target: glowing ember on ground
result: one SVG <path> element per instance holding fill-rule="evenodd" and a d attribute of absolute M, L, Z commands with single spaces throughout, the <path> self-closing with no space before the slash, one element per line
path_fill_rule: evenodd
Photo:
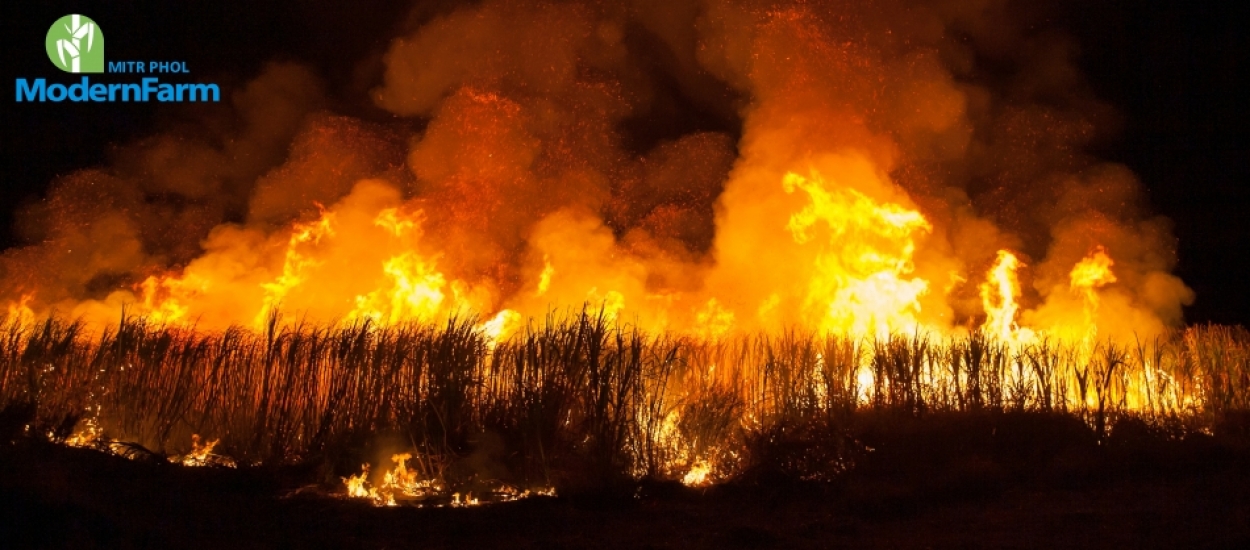
<path fill-rule="evenodd" d="M 704 486 L 710 483 L 709 475 L 711 472 L 711 467 L 706 461 L 700 460 L 691 466 L 689 471 L 683 476 L 681 481 L 684 485 L 692 487 L 699 487 Z"/>
<path fill-rule="evenodd" d="M 220 440 L 202 440 L 198 434 L 192 434 L 192 449 L 188 454 L 178 457 L 176 457 L 172 460 L 184 466 L 207 466 L 211 465 L 215 466 L 236 467 L 235 463 L 231 458 L 216 454 L 212 452 Z"/>
<path fill-rule="evenodd" d="M 98 424 L 94 417 L 88 417 L 81 421 L 82 427 L 68 438 L 64 441 L 66 445 L 74 447 L 94 447 L 98 443 L 102 441 L 103 435 L 103 431 Z"/>
<path fill-rule="evenodd" d="M 361 473 L 342 479 L 346 496 L 350 498 L 367 500 L 376 506 L 396 506 L 400 505 L 465 507 L 493 503 L 514 501 L 536 496 L 556 496 L 553 487 L 533 490 L 521 490 L 503 483 L 494 483 L 485 501 L 471 493 L 450 492 L 443 481 L 409 467 L 408 462 L 413 459 L 412 453 L 400 453 L 390 457 L 396 467 L 384 473 L 381 482 L 376 485 L 369 481 L 370 464 L 363 464 Z"/>

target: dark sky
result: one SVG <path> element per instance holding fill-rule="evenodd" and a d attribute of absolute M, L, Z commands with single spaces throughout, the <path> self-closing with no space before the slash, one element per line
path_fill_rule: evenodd
<path fill-rule="evenodd" d="M 1080 64 L 1098 96 L 1118 109 L 1124 126 L 1116 139 L 1099 145 L 1096 155 L 1128 165 L 1146 185 L 1153 210 L 1172 219 L 1179 242 L 1179 274 L 1197 293 L 1197 302 L 1185 312 L 1188 321 L 1250 324 L 1250 106 L 1250 2 L 1097 0 L 1074 2 L 1054 24 L 1072 34 L 1080 45 Z M 0 172 L 0 249 L 18 244 L 12 227 L 14 211 L 27 201 L 38 201 L 53 177 L 107 161 L 111 148 L 151 133 L 162 118 L 177 115 L 154 105 L 14 104 L 14 78 L 52 75 L 42 47 L 49 22 L 67 13 L 85 13 L 107 25 L 107 59 L 187 59 L 194 77 L 229 85 L 256 73 L 262 63 L 274 59 L 299 61 L 314 66 L 328 82 L 338 110 L 360 110 L 368 82 L 361 82 L 360 61 L 381 52 L 410 15 L 411 2 L 394 3 L 376 0 L 349 2 L 311 1 L 280 3 L 263 0 L 234 4 L 209 1 L 148 2 L 115 0 L 104 2 L 3 2 L 3 100 L 1 124 L 3 155 Z"/>

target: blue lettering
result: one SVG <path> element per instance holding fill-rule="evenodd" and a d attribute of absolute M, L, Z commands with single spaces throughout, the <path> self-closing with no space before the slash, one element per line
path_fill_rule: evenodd
<path fill-rule="evenodd" d="M 54 83 L 47 86 L 47 90 L 46 95 L 48 99 L 54 102 L 59 102 L 64 100 L 68 92 L 66 87 L 62 84 Z"/>
<path fill-rule="evenodd" d="M 145 102 L 149 101 L 170 102 L 220 102 L 221 89 L 216 83 L 161 83 L 158 77 L 144 77 L 137 83 L 92 83 L 88 76 L 82 76 L 80 80 L 71 84 L 49 83 L 43 78 L 31 80 L 20 78 L 15 79 L 16 102 L 61 102 L 67 99 L 74 102 Z"/>
<path fill-rule="evenodd" d="M 24 78 L 19 78 L 16 80 L 17 96 L 17 102 L 29 101 L 32 102 L 36 100 L 43 103 L 45 94 L 45 87 L 46 81 L 42 78 L 36 79 L 33 84 L 29 82 Z"/>
<path fill-rule="evenodd" d="M 68 96 L 71 101 L 78 102 L 88 101 L 89 97 L 88 96 L 90 84 L 89 85 L 88 77 L 84 76 L 80 82 L 73 84 L 68 87 Z"/>
<path fill-rule="evenodd" d="M 150 94 L 157 91 L 157 88 L 154 84 L 158 82 L 158 79 L 153 77 L 142 78 L 142 99 L 136 98 L 137 100 L 147 102 L 149 99 Z"/>
<path fill-rule="evenodd" d="M 182 102 L 182 94 L 183 90 L 187 91 L 187 101 L 195 102 L 198 101 L 207 101 L 218 102 L 220 97 L 220 88 L 215 84 L 178 84 L 178 100 Z"/>
<path fill-rule="evenodd" d="M 118 90 L 122 91 L 122 96 L 121 100 L 125 102 L 131 102 L 132 94 L 135 101 L 139 100 L 141 91 L 139 85 L 131 83 L 129 84 L 110 84 L 108 100 L 111 102 L 116 100 L 115 95 Z"/>

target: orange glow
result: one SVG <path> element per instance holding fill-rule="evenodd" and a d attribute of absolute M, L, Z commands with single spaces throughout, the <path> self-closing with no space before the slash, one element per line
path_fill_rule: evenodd
<path fill-rule="evenodd" d="M 918 208 L 906 206 L 904 194 L 897 201 L 879 199 L 811 169 L 806 176 L 788 171 L 773 185 L 787 202 L 761 218 L 786 238 L 774 247 L 788 255 L 766 265 L 768 277 L 754 280 L 748 276 L 689 290 L 648 288 L 652 270 L 680 268 L 626 252 L 597 220 L 564 213 L 552 214 L 530 239 L 539 259 L 513 295 L 501 294 L 495 279 L 454 277 L 465 251 L 443 250 L 427 241 L 425 209 L 414 201 L 405 201 L 388 183 L 363 181 L 342 201 L 320 209 L 317 218 L 266 235 L 253 230 L 226 228 L 208 242 L 209 252 L 180 271 L 151 275 L 135 286 L 134 294 L 117 293 L 96 309 L 131 304 L 151 321 L 221 328 L 234 323 L 261 329 L 277 308 L 324 322 L 367 320 L 376 323 L 430 322 L 454 314 L 480 316 L 480 328 L 492 343 L 506 339 L 527 321 L 561 309 L 591 307 L 610 323 L 636 323 L 650 331 L 673 331 L 715 341 L 739 331 L 798 325 L 823 333 L 869 338 L 916 331 L 955 335 L 956 328 L 923 315 L 926 303 L 940 303 L 970 278 L 964 271 L 931 269 L 925 273 L 953 281 L 944 288 L 935 287 L 917 268 L 923 245 L 935 228 Z M 1012 251 L 1002 250 L 978 287 L 985 332 L 1014 346 L 1029 343 L 1044 335 L 1088 341 L 1096 331 L 1102 288 L 1117 280 L 1106 248 L 1098 246 L 1071 269 L 1066 287 L 1081 303 L 1069 305 L 1053 294 L 1039 315 L 1021 310 L 1018 271 L 1027 268 Z M 34 318 L 32 291 L 9 305 L 9 314 Z M 730 264 L 710 271 L 714 275 L 730 272 Z M 773 255 L 765 242 L 757 255 Z M 870 189 L 884 184 L 858 182 Z"/>
<path fill-rule="evenodd" d="M 536 296 L 542 296 L 546 294 L 550 287 L 551 279 L 555 272 L 548 257 L 544 254 L 544 267 L 540 275 L 539 280 L 537 285 Z"/>
<path fill-rule="evenodd" d="M 496 343 L 506 338 L 515 332 L 521 325 L 523 321 L 523 317 L 515 311 L 506 309 L 500 311 L 497 315 L 481 325 L 481 329 L 492 346 Z"/>
<path fill-rule="evenodd" d="M 182 277 L 176 277 L 169 275 L 151 275 L 139 285 L 142 298 L 141 307 L 149 319 L 159 324 L 189 321 L 188 314 L 190 307 L 186 304 L 187 300 L 203 293 L 209 288 L 209 283 L 193 273 Z"/>
<path fill-rule="evenodd" d="M 1017 271 L 1024 266 L 1014 254 L 1006 250 L 1000 250 L 997 254 L 997 259 L 987 275 L 986 281 L 979 285 L 980 296 L 986 316 L 982 329 L 992 336 L 1009 343 L 1016 344 L 1026 343 L 1033 340 L 1034 334 L 1030 329 L 1022 329 L 1018 326 L 1017 319 L 1019 308 L 1018 300 L 1021 292 Z"/>
<path fill-rule="evenodd" d="M 818 251 L 815 260 L 816 275 L 809 283 L 805 304 L 825 313 L 818 321 L 819 329 L 842 334 L 883 336 L 893 331 L 909 331 L 917 325 L 915 314 L 920 311 L 919 297 L 928 291 L 929 281 L 909 276 L 914 270 L 915 238 L 933 229 L 920 213 L 897 204 L 880 203 L 851 188 L 838 188 L 828 184 L 815 171 L 809 179 L 792 172 L 786 174 L 782 184 L 787 194 L 800 190 L 807 194 L 811 202 L 800 211 L 790 216 L 787 226 L 797 244 L 815 247 Z"/>
<path fill-rule="evenodd" d="M 192 450 L 187 454 L 180 457 L 174 457 L 174 462 L 187 466 L 213 466 L 237 467 L 234 461 L 228 457 L 212 453 L 220 440 L 216 439 L 211 440 L 203 439 L 197 434 L 192 434 Z"/>
<path fill-rule="evenodd" d="M 1070 285 L 1072 290 L 1089 296 L 1096 302 L 1096 295 L 1090 292 L 1118 280 L 1110 269 L 1114 264 L 1113 260 L 1108 256 L 1104 247 L 1098 245 L 1087 256 L 1074 266 L 1070 274 Z"/>
<path fill-rule="evenodd" d="M 696 318 L 697 323 L 700 328 L 700 335 L 710 340 L 720 340 L 733 327 L 735 315 L 723 307 L 715 298 L 711 298 L 701 310 L 697 313 Z"/>
<path fill-rule="evenodd" d="M 327 213 L 318 205 L 322 212 L 318 220 L 305 224 L 294 224 L 286 250 L 282 273 L 273 281 L 261 285 L 264 291 L 263 305 L 252 323 L 258 327 L 263 327 L 270 313 L 281 303 L 283 298 L 295 287 L 303 283 L 306 276 L 305 271 L 317 263 L 304 249 L 306 245 L 315 246 L 325 237 L 334 235 L 333 223 L 334 217 L 332 213 Z"/>
<path fill-rule="evenodd" d="M 1109 284 L 1116 282 L 1117 278 L 1111 270 L 1114 262 L 1108 254 L 1103 246 L 1097 245 L 1088 255 L 1075 265 L 1070 273 L 1070 290 L 1083 298 L 1084 304 L 1084 321 L 1086 328 L 1085 342 L 1092 341 L 1097 333 L 1097 318 L 1100 302 L 1099 289 Z"/>
<path fill-rule="evenodd" d="M 370 464 L 363 464 L 361 473 L 342 478 L 346 497 L 366 500 L 376 506 L 398 506 L 402 504 L 460 507 L 478 506 L 484 502 L 470 493 L 449 492 L 448 487 L 438 477 L 422 470 L 430 465 L 419 456 L 414 458 L 413 452 L 395 453 L 390 457 L 396 467 L 385 472 L 376 484 L 370 479 Z M 537 495 L 555 496 L 554 488 L 546 487 L 524 490 L 498 483 L 492 490 L 492 502 L 514 501 Z"/>
<path fill-rule="evenodd" d="M 411 251 L 387 260 L 383 265 L 383 271 L 391 279 L 388 287 L 355 298 L 356 308 L 348 314 L 348 318 L 367 318 L 388 323 L 393 323 L 404 319 L 427 320 L 437 313 L 445 297 L 443 288 L 447 285 L 443 275 L 436 270 L 432 264 Z"/>
<path fill-rule="evenodd" d="M 28 292 L 22 294 L 17 300 L 9 303 L 7 307 L 6 321 L 24 324 L 32 322 L 36 316 L 30 305 L 35 296 L 35 292 Z"/>

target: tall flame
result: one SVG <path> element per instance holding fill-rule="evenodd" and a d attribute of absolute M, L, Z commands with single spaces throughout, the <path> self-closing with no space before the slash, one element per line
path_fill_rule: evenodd
<path fill-rule="evenodd" d="M 260 311 L 252 322 L 258 327 L 263 327 L 270 313 L 277 308 L 287 294 L 305 281 L 306 271 L 318 262 L 305 250 L 306 246 L 315 246 L 324 238 L 334 236 L 334 216 L 319 205 L 321 216 L 313 222 L 294 225 L 287 246 L 281 274 L 272 282 L 263 283 L 264 297 Z"/>
<path fill-rule="evenodd" d="M 31 302 L 35 296 L 35 292 L 28 292 L 20 295 L 18 299 L 9 303 L 7 307 L 6 321 L 24 324 L 29 323 L 35 319 L 35 313 L 30 307 Z"/>
<path fill-rule="evenodd" d="M 917 238 L 933 229 L 920 212 L 892 203 L 880 203 L 854 189 L 827 185 L 824 179 L 813 170 L 810 178 L 791 172 L 784 176 L 783 185 L 787 194 L 801 189 L 812 201 L 800 211 L 791 216 L 787 226 L 797 244 L 813 243 L 819 250 L 815 259 L 816 277 L 810 282 L 806 302 L 823 312 L 818 325 L 823 330 L 846 334 L 883 336 L 893 331 L 913 329 L 917 324 L 915 315 L 920 309 L 919 297 L 928 291 L 929 281 L 911 276 Z M 823 241 L 816 240 L 818 222 L 822 222 L 827 233 Z"/>
<path fill-rule="evenodd" d="M 1117 278 L 1111 270 L 1114 262 L 1102 245 L 1096 245 L 1088 255 L 1075 265 L 1069 275 L 1071 291 L 1080 295 L 1083 299 L 1084 305 L 1085 341 L 1090 342 L 1095 338 L 1097 331 L 1097 319 L 1100 302 L 1099 289 L 1109 284 L 1116 282 Z"/>
<path fill-rule="evenodd" d="M 1018 327 L 1017 318 L 1019 307 L 1020 286 L 1017 271 L 1024 266 L 1011 251 L 999 250 L 995 262 L 988 273 L 985 281 L 979 285 L 980 296 L 986 317 L 982 330 L 1001 341 L 1017 345 L 1030 342 L 1034 339 L 1034 333 L 1030 329 Z"/>

